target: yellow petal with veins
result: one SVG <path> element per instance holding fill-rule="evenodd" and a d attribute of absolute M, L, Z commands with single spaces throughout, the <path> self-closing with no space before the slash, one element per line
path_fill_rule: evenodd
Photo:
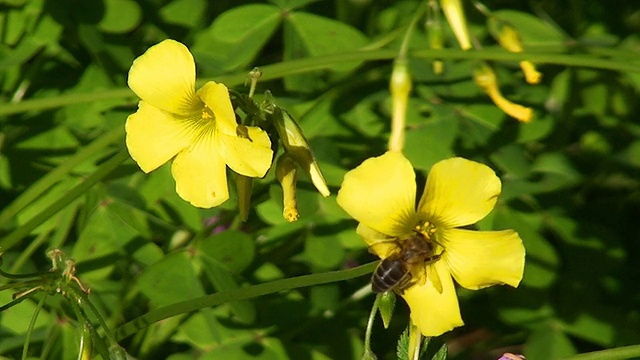
<path fill-rule="evenodd" d="M 443 290 L 440 292 L 434 287 L 430 278 L 423 286 L 413 286 L 405 290 L 403 297 L 409 306 L 411 311 L 411 320 L 420 330 L 424 336 L 438 336 L 454 328 L 464 324 L 461 317 L 455 289 L 452 278 L 448 271 L 446 263 L 442 261 L 437 261 L 429 268 L 436 267 Z"/>
<path fill-rule="evenodd" d="M 516 288 L 523 277 L 525 258 L 525 249 L 519 236 L 514 230 L 494 231 L 477 231 L 457 229 L 445 229 L 440 239 L 441 244 L 446 250 L 440 261 L 446 262 L 454 278 L 461 286 L 473 290 L 499 284 L 507 284 Z"/>
<path fill-rule="evenodd" d="M 168 161 L 179 152 L 191 144 L 195 139 L 195 133 L 187 126 L 188 122 L 180 119 L 145 102 L 141 101 L 137 112 L 128 117 L 125 124 L 126 144 L 130 154 L 143 171 L 147 173 L 154 170 Z"/>
<path fill-rule="evenodd" d="M 501 182 L 492 169 L 482 164 L 462 158 L 453 158 L 437 162 L 430 170 L 424 192 L 419 204 L 418 209 L 421 219 L 427 219 L 442 227 L 448 228 L 464 226 L 475 223 L 485 217 L 493 208 L 501 191 Z"/>
<path fill-rule="evenodd" d="M 399 152 L 388 152 L 380 156 L 367 159 L 360 165 L 346 174 L 341 188 L 337 197 L 338 204 L 355 219 L 372 229 L 390 236 L 401 236 L 411 232 L 417 221 L 415 209 L 415 195 L 416 191 L 415 176 L 411 163 Z"/>
<path fill-rule="evenodd" d="M 134 61 L 128 75 L 128 85 L 142 100 L 157 108 L 170 113 L 185 116 L 200 112 L 203 106 L 202 102 L 196 97 L 195 90 L 195 63 L 191 54 L 186 46 L 174 40 L 165 40 L 160 43 L 151 47 L 142 55 Z"/>
<path fill-rule="evenodd" d="M 271 165 L 273 152 L 272 153 L 270 140 L 266 132 L 257 127 L 247 127 L 241 126 L 237 128 L 243 130 L 241 136 L 229 135 L 223 132 L 219 132 L 216 137 L 217 143 L 217 150 L 224 161 L 232 170 L 239 174 L 251 177 L 263 177 Z"/>
<path fill-rule="evenodd" d="M 214 119 L 216 123 L 216 128 L 222 132 L 229 135 L 235 135 L 237 126 L 238 126 L 233 108 L 231 102 L 228 88 L 223 84 L 211 81 L 206 83 L 203 87 L 199 89 L 197 95 L 206 105 L 214 115 Z"/>
<path fill-rule="evenodd" d="M 184 150 L 177 155 L 173 162 L 172 169 L 172 174 L 176 182 L 176 191 L 180 197 L 197 207 L 206 208 L 210 208 L 221 204 L 229 198 L 226 170 L 226 166 L 222 158 L 215 147 L 213 139 L 209 136 L 201 138 L 192 146 Z"/>

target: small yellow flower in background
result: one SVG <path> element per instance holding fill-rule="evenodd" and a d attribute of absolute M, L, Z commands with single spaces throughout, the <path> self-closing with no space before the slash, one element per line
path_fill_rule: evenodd
<path fill-rule="evenodd" d="M 272 164 L 271 142 L 266 132 L 257 127 L 245 127 L 237 124 L 227 86 L 210 81 L 196 91 L 195 86 L 196 76 L 194 59 L 186 46 L 174 40 L 165 40 L 149 49 L 135 60 L 129 72 L 128 85 L 141 99 L 137 112 L 128 117 L 125 126 L 127 147 L 131 156 L 145 173 L 152 171 L 172 159 L 172 174 L 176 182 L 176 190 L 179 196 L 196 207 L 209 208 L 222 204 L 229 198 L 226 170 L 227 166 L 239 174 L 251 177 L 263 177 Z"/>
<path fill-rule="evenodd" d="M 397 245 L 388 239 L 395 239 L 399 241 L 418 233 L 434 246 L 434 254 L 441 254 L 440 258 L 411 273 L 413 284 L 401 293 L 411 309 L 411 319 L 424 336 L 437 336 L 463 324 L 452 277 L 463 287 L 473 290 L 499 284 L 517 287 L 523 277 L 525 250 L 519 235 L 514 230 L 492 231 L 473 231 L 458 228 L 478 222 L 493 209 L 501 190 L 501 182 L 492 170 L 485 165 L 461 158 L 452 158 L 435 163 L 429 174 L 424 192 L 416 209 L 416 186 L 414 170 L 409 161 L 399 152 L 387 152 L 381 156 L 368 159 L 356 168 L 346 174 L 337 199 L 339 205 L 360 223 L 357 230 L 374 252 L 383 259 L 397 252 Z"/>
<path fill-rule="evenodd" d="M 534 114 L 532 109 L 512 102 L 505 98 L 500 91 L 496 76 L 492 68 L 485 64 L 482 64 L 474 69 L 473 76 L 474 82 L 491 98 L 495 105 L 508 115 L 522 122 L 530 122 Z"/>

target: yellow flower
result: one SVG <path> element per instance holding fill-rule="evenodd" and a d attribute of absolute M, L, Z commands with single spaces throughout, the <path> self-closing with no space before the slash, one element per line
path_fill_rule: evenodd
<path fill-rule="evenodd" d="M 388 152 L 381 156 L 368 159 L 353 170 L 346 174 L 337 198 L 338 204 L 360 223 L 357 230 L 374 252 L 383 259 L 397 251 L 397 245 L 389 239 L 403 240 L 419 232 L 434 248 L 434 253 L 442 255 L 439 259 L 411 271 L 413 283 L 401 293 L 410 307 L 412 320 L 424 336 L 436 336 L 463 324 L 452 277 L 463 287 L 474 290 L 498 284 L 506 284 L 517 287 L 523 276 L 525 250 L 518 234 L 514 230 L 494 231 L 474 231 L 459 228 L 475 223 L 483 218 L 493 209 L 501 189 L 501 182 L 492 170 L 485 165 L 461 158 L 453 158 L 437 162 L 430 171 L 423 194 L 416 209 L 416 190 L 415 173 L 409 161 L 400 152 Z"/>
<path fill-rule="evenodd" d="M 179 196 L 197 207 L 208 208 L 219 205 L 229 198 L 226 170 L 227 166 L 237 173 L 251 177 L 262 177 L 270 167 L 272 159 L 271 142 L 266 132 L 257 127 L 238 126 L 226 85 L 209 82 L 196 91 L 195 86 L 196 76 L 194 59 L 186 46 L 173 40 L 165 40 L 149 49 L 135 60 L 129 72 L 128 85 L 141 99 L 137 112 L 128 117 L 125 125 L 127 146 L 131 156 L 145 173 L 152 171 L 172 159 L 172 174 L 176 182 L 176 190 Z"/>

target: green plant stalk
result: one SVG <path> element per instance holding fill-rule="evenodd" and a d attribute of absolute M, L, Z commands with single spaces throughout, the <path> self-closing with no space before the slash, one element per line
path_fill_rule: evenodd
<path fill-rule="evenodd" d="M 16 215 L 20 211 L 43 194 L 47 190 L 56 183 L 65 177 L 73 168 L 86 160 L 99 151 L 105 148 L 120 138 L 123 133 L 123 128 L 118 127 L 103 135 L 85 147 L 58 167 L 48 173 L 43 177 L 33 184 L 0 212 L 0 227 Z"/>
<path fill-rule="evenodd" d="M 53 216 L 83 194 L 95 184 L 107 176 L 112 172 L 123 162 L 130 157 L 126 151 L 121 151 L 101 165 L 98 170 L 89 176 L 82 182 L 74 187 L 56 202 L 47 207 L 22 226 L 18 228 L 0 240 L 0 248 L 5 251 L 16 244 L 44 221 Z"/>
<path fill-rule="evenodd" d="M 22 360 L 27 359 L 29 346 L 30 345 L 31 335 L 34 329 L 37 318 L 40 312 L 44 305 L 45 299 L 46 301 L 47 295 L 45 294 L 40 300 L 37 305 L 33 315 L 28 326 L 26 337 L 23 347 L 22 356 L 21 355 Z"/>
<path fill-rule="evenodd" d="M 631 346 L 621 347 L 610 349 L 580 354 L 575 355 L 561 358 L 560 360 L 620 360 L 629 359 L 633 358 L 640 357 L 640 345 L 635 345 Z"/>
<path fill-rule="evenodd" d="M 252 298 L 278 292 L 299 288 L 341 281 L 361 276 L 372 272 L 379 263 L 375 261 L 355 268 L 283 279 L 261 284 L 221 292 L 183 301 L 155 309 L 141 316 L 122 325 L 115 330 L 115 339 L 121 340 L 152 324 L 176 315 L 187 313 L 208 307 L 216 306 L 224 303 Z"/>
<path fill-rule="evenodd" d="M 501 49 L 484 49 L 469 51 L 453 49 L 415 49 L 408 52 L 408 56 L 427 60 L 440 59 L 503 61 L 516 61 L 528 60 L 538 64 L 551 64 L 628 72 L 640 72 L 640 66 L 639 62 L 603 59 L 598 56 L 587 54 L 566 55 L 559 52 L 555 53 L 550 52 L 542 53 L 529 52 L 511 53 Z M 347 52 L 294 60 L 263 66 L 261 70 L 263 74 L 261 81 L 272 80 L 295 74 L 306 73 L 326 69 L 336 64 L 342 63 L 394 59 L 397 55 L 397 51 L 384 49 L 380 50 Z M 84 94 L 67 94 L 41 99 L 26 100 L 21 102 L 0 105 L 0 115 L 6 115 L 34 111 L 40 111 L 69 105 L 110 99 L 127 98 L 135 99 L 131 91 L 126 88 Z M 243 84 L 246 78 L 246 71 L 218 77 L 214 80 L 224 83 L 228 86 L 235 86 Z M 211 79 L 203 79 L 198 83 L 202 83 Z"/>

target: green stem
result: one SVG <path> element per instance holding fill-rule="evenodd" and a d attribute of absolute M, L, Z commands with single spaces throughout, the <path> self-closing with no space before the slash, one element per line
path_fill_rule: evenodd
<path fill-rule="evenodd" d="M 4 224 L 14 217 L 19 212 L 32 202 L 38 198 L 53 185 L 62 179 L 76 166 L 85 161 L 98 152 L 122 137 L 123 129 L 118 127 L 103 135 L 82 149 L 76 154 L 33 184 L 27 189 L 10 204 L 4 208 L 0 214 L 0 226 Z"/>
<path fill-rule="evenodd" d="M 170 317 L 229 302 L 247 299 L 287 290 L 341 281 L 361 276 L 372 272 L 378 264 L 377 261 L 351 269 L 315 274 L 283 279 L 261 284 L 225 291 L 188 300 L 155 309 L 137 318 L 122 325 L 115 330 L 115 338 L 119 340 L 131 335 L 139 330 L 147 327 L 152 324 Z"/>
<path fill-rule="evenodd" d="M 54 215 L 76 199 L 85 194 L 87 190 L 112 172 L 123 162 L 130 157 L 126 151 L 121 151 L 100 166 L 97 171 L 90 175 L 82 182 L 70 190 L 60 199 L 43 210 L 32 218 L 26 223 L 0 240 L 0 247 L 5 251 L 15 245 L 24 237 L 46 220 Z"/>
<path fill-rule="evenodd" d="M 23 346 L 22 357 L 23 360 L 27 359 L 28 355 L 28 351 L 31 339 L 31 335 L 34 329 L 36 321 L 40 311 L 43 307 L 47 296 L 45 293 L 38 303 L 28 326 L 28 329 L 26 334 L 26 338 Z"/>
<path fill-rule="evenodd" d="M 632 345 L 634 346 L 629 346 L 610 349 L 580 354 L 575 355 L 561 358 L 561 360 L 618 360 L 629 359 L 633 358 L 640 357 L 640 345 Z"/>
<path fill-rule="evenodd" d="M 375 300 L 372 307 L 368 320 L 367 325 L 365 332 L 364 347 L 365 356 L 366 355 L 374 354 L 371 350 L 370 344 L 370 340 L 372 332 L 373 324 L 378 310 L 380 299 L 383 294 L 376 294 Z"/>
<path fill-rule="evenodd" d="M 534 53 L 530 52 L 510 53 L 500 49 L 484 49 L 469 51 L 453 49 L 417 49 L 409 52 L 410 56 L 427 59 L 489 60 L 496 61 L 517 61 L 528 60 L 540 64 L 551 64 L 630 72 L 640 72 L 640 64 L 634 61 L 626 61 L 603 59 L 597 56 L 586 54 L 564 55 L 560 52 L 566 49 L 559 48 L 557 53 Z M 305 73 L 330 68 L 336 64 L 342 63 L 392 59 L 397 56 L 397 52 L 391 49 L 365 51 L 361 50 L 293 60 L 260 67 L 263 73 L 262 80 L 272 80 L 295 74 Z M 84 94 L 67 94 L 48 98 L 27 100 L 17 103 L 4 104 L 0 105 L 0 115 L 5 115 L 56 108 L 68 105 L 91 102 L 108 99 L 127 98 L 135 99 L 129 88 L 124 88 L 106 91 Z M 229 86 L 241 85 L 246 78 L 246 72 L 244 72 L 217 77 L 216 81 L 222 82 Z M 211 79 L 201 79 L 201 83 Z"/>

